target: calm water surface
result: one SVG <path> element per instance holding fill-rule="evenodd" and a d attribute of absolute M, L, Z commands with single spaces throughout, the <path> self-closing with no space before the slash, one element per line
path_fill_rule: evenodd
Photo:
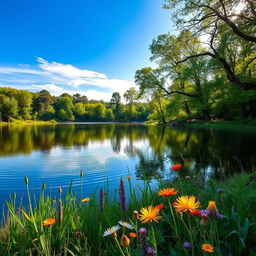
<path fill-rule="evenodd" d="M 170 171 L 169 167 L 174 163 L 184 163 L 184 175 L 197 176 L 207 180 L 209 177 L 220 178 L 230 175 L 234 172 L 251 171 L 256 164 L 256 133 L 253 129 L 247 130 L 180 129 L 174 129 L 170 127 L 149 127 L 137 124 L 63 124 L 57 125 L 36 126 L 35 125 L 0 127 L 0 204 L 2 206 L 11 193 L 16 192 L 18 198 L 25 194 L 24 176 L 28 175 L 30 182 L 30 188 L 37 194 L 39 193 L 42 183 L 46 182 L 49 193 L 56 194 L 59 185 L 67 189 L 72 179 L 75 191 L 79 191 L 80 182 L 79 171 L 84 170 L 85 174 L 83 178 L 83 196 L 90 196 L 97 188 L 105 187 L 108 180 L 110 193 L 114 193 L 118 185 L 120 177 L 132 176 L 132 184 L 143 184 L 144 180 L 148 180 L 154 186 L 157 178 L 170 179 L 175 178 L 176 173 Z"/>

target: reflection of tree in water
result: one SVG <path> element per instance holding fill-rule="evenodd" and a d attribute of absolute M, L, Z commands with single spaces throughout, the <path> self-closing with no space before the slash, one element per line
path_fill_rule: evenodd
<path fill-rule="evenodd" d="M 136 166 L 136 175 L 147 178 L 154 177 L 157 171 L 162 177 L 166 162 L 184 164 L 185 169 L 202 176 L 206 175 L 209 171 L 213 173 L 214 177 L 219 178 L 229 175 L 235 172 L 248 171 L 252 171 L 256 163 L 256 149 L 255 145 L 256 141 L 256 136 L 255 132 L 246 130 L 245 132 L 237 131 L 228 131 L 212 129 L 174 129 L 169 127 L 163 126 L 121 125 L 112 124 L 108 125 L 99 124 L 95 125 L 81 125 L 70 124 L 68 125 L 49 125 L 45 126 L 35 125 L 13 125 L 0 128 L 0 155 L 9 155 L 23 153 L 30 153 L 34 150 L 39 150 L 47 152 L 53 147 L 57 145 L 64 147 L 87 147 L 90 142 L 104 143 L 107 139 L 111 144 L 112 150 L 118 154 L 124 146 L 124 152 L 131 158 L 138 157 L 138 162 Z M 144 147 L 148 144 L 148 148 Z"/>

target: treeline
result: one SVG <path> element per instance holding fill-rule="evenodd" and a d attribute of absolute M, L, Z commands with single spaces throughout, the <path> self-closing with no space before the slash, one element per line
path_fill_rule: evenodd
<path fill-rule="evenodd" d="M 228 0 L 224 1 L 220 0 L 165 0 L 164 8 L 171 10 L 172 20 L 180 34 L 173 34 L 169 33 L 160 35 L 154 40 L 150 46 L 152 62 L 156 60 L 157 68 L 146 67 L 136 71 L 135 80 L 140 88 L 140 93 L 148 102 L 153 109 L 151 118 L 159 120 L 164 123 L 177 119 L 193 118 L 206 120 L 217 119 L 243 119 L 256 117 L 256 18 L 255 11 L 256 5 L 254 1 Z"/>
<path fill-rule="evenodd" d="M 78 94 L 71 95 L 64 93 L 58 97 L 53 96 L 46 90 L 34 93 L 24 90 L 20 90 L 2 87 L 4 88 L 0 88 L 0 121 L 25 120 L 41 120 L 74 121 L 145 121 L 150 113 L 150 108 L 148 104 L 137 102 L 138 94 L 134 88 L 127 90 L 124 95 L 124 98 L 128 104 L 121 104 L 121 95 L 117 92 L 113 93 L 111 101 L 109 102 L 90 100 L 85 96 Z"/>

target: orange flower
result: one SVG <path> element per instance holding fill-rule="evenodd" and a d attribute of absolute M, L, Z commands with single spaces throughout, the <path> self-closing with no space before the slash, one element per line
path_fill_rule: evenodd
<path fill-rule="evenodd" d="M 56 219 L 54 218 L 50 218 L 48 219 L 47 219 L 42 222 L 43 226 L 49 226 L 53 225 L 56 221 Z"/>
<path fill-rule="evenodd" d="M 134 211 L 133 214 L 134 219 L 137 219 L 135 220 L 139 219 L 139 216 L 138 211 Z"/>
<path fill-rule="evenodd" d="M 176 171 L 180 170 L 183 166 L 180 164 L 176 164 L 172 166 L 171 169 L 171 170 Z"/>
<path fill-rule="evenodd" d="M 211 214 L 218 214 L 218 209 L 217 209 L 215 201 L 209 201 L 208 205 L 207 210 L 209 210 Z"/>
<path fill-rule="evenodd" d="M 133 177 L 130 176 L 127 176 L 126 179 L 129 180 Z"/>
<path fill-rule="evenodd" d="M 122 235 L 120 242 L 121 246 L 126 247 L 128 247 L 130 243 L 130 239 L 125 235 Z"/>
<path fill-rule="evenodd" d="M 178 193 L 178 191 L 175 191 L 175 188 L 164 188 L 166 189 L 161 189 L 158 193 L 159 196 L 164 196 L 169 197 Z"/>
<path fill-rule="evenodd" d="M 151 204 L 150 206 L 143 208 L 140 210 L 141 213 L 139 217 L 140 217 L 140 220 L 142 223 L 153 222 L 153 221 L 158 222 L 158 220 L 162 218 L 162 216 L 157 216 L 160 210 L 159 208 L 155 207 L 154 208 Z"/>
<path fill-rule="evenodd" d="M 199 208 L 200 207 L 200 203 L 199 201 L 195 202 L 196 198 L 195 196 L 182 196 L 177 198 L 176 202 L 173 203 L 173 207 L 174 206 L 176 211 L 180 213 L 186 212 L 187 211 L 192 212 L 194 210 Z"/>
<path fill-rule="evenodd" d="M 90 201 L 90 198 L 85 198 L 80 201 L 85 202 L 86 202 L 86 203 Z"/>
<path fill-rule="evenodd" d="M 203 251 L 211 253 L 214 252 L 214 247 L 210 244 L 206 244 L 206 243 L 202 245 L 202 249 Z"/>
<path fill-rule="evenodd" d="M 196 209 L 192 210 L 188 213 L 191 215 L 200 215 L 200 213 L 201 213 L 199 209 Z"/>
<path fill-rule="evenodd" d="M 137 234 L 133 232 L 129 233 L 129 236 L 133 238 L 136 238 L 137 236 Z"/>
<path fill-rule="evenodd" d="M 162 210 L 164 206 L 163 202 L 162 204 L 157 205 L 156 208 L 160 210 Z"/>

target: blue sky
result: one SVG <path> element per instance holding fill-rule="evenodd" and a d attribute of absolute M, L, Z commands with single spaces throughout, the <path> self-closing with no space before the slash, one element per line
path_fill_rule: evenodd
<path fill-rule="evenodd" d="M 148 48 L 153 39 L 158 35 L 172 30 L 173 26 L 170 19 L 170 13 L 162 8 L 162 0 L 132 0 L 126 1 L 114 0 L 110 1 L 104 0 L 95 1 L 83 0 L 10 0 L 1 2 L 0 15 L 0 28 L 1 32 L 0 49 L 0 86 L 6 86 L 33 91 L 48 90 L 53 94 L 58 95 L 64 92 L 86 94 L 89 98 L 109 100 L 113 91 L 119 91 L 122 95 L 129 87 L 134 86 L 134 74 L 136 70 L 145 66 L 153 65 L 149 62 L 150 53 Z"/>

